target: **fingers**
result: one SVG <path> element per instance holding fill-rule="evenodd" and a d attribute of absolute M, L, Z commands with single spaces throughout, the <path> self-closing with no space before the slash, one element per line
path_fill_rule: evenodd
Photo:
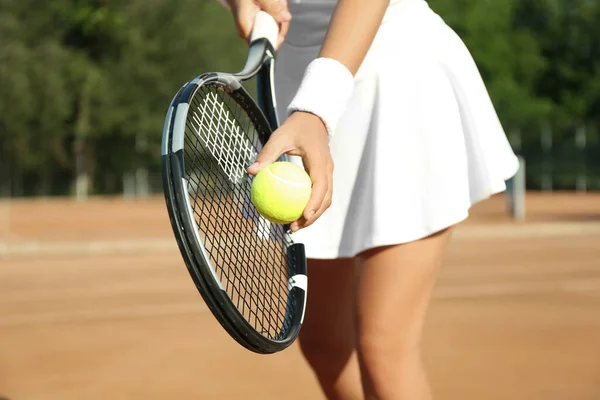
<path fill-rule="evenodd" d="M 289 139 L 289 135 L 284 135 L 279 131 L 275 131 L 272 135 L 256 158 L 255 162 L 248 168 L 248 172 L 253 175 L 255 175 L 265 166 L 274 162 L 283 154 L 289 151 L 293 148 L 293 144 Z"/>
<path fill-rule="evenodd" d="M 284 122 L 282 126 L 273 133 L 257 157 L 256 162 L 247 169 L 250 174 L 255 175 L 265 166 L 276 161 L 283 154 L 287 154 L 302 157 L 304 164 L 312 182 L 311 195 L 301 218 L 290 225 L 290 229 L 294 232 L 302 228 L 310 226 L 316 220 L 330 207 L 332 201 L 333 185 L 333 170 L 334 166 L 330 151 L 325 127 L 319 118 L 309 113 L 294 113 Z"/>
<path fill-rule="evenodd" d="M 329 160 L 320 165 L 312 166 L 309 171 L 313 183 L 311 196 L 301 219 L 291 224 L 290 229 L 294 232 L 312 225 L 331 205 L 332 201 L 333 187 L 333 181 L 332 177 L 333 171 L 333 162 Z"/>
<path fill-rule="evenodd" d="M 287 6 L 287 1 L 283 0 L 271 0 L 247 1 L 237 1 L 229 4 L 233 11 L 237 30 L 240 37 L 247 41 L 249 40 L 254 24 L 254 20 L 258 11 L 263 10 L 272 16 L 279 25 L 280 31 L 278 38 L 278 42 L 276 45 L 277 49 L 283 41 L 289 28 L 289 23 L 292 17 Z"/>
<path fill-rule="evenodd" d="M 279 26 L 279 32 L 277 40 L 277 43 L 275 43 L 275 50 L 278 50 L 281 45 L 284 41 L 286 36 L 289 29 L 289 24 L 292 18 L 292 16 L 288 9 L 286 0 L 263 0 L 258 3 L 262 10 L 263 10 L 269 14 L 275 19 Z"/>
<path fill-rule="evenodd" d="M 315 207 L 313 208 L 309 205 L 307 214 L 306 212 L 304 216 L 305 221 L 301 228 L 307 227 L 311 225 L 331 206 L 332 200 L 333 189 L 332 174 L 332 170 L 328 165 L 326 169 L 325 180 L 325 195 L 321 198 L 319 193 L 320 202 L 315 199 Z M 316 209 L 315 213 L 312 211 Z"/>
<path fill-rule="evenodd" d="M 280 24 L 280 29 L 278 37 L 278 41 L 276 45 L 276 51 L 282 45 L 288 32 L 290 23 L 289 22 L 285 22 Z"/>
<path fill-rule="evenodd" d="M 287 5 L 287 1 L 283 0 L 261 0 L 257 2 L 260 8 L 269 14 L 280 24 L 284 23 L 288 23 L 292 17 L 288 9 Z"/>

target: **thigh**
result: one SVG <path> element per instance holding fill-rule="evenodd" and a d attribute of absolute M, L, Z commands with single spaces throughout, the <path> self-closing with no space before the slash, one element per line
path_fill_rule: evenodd
<path fill-rule="evenodd" d="M 450 238 L 452 230 L 448 229 L 420 240 L 404 244 L 379 248 L 365 252 L 358 257 L 358 282 L 356 294 L 356 318 L 359 346 L 366 346 L 378 353 L 388 354 L 393 359 L 400 360 L 402 355 L 398 353 L 419 345 L 422 327 L 431 294 L 442 258 Z"/>
<path fill-rule="evenodd" d="M 300 342 L 303 347 L 309 346 L 314 350 L 325 350 L 330 351 L 334 348 L 342 348 L 353 349 L 355 344 L 353 307 L 354 303 L 354 292 L 356 280 L 356 269 L 352 259 L 317 260 L 308 259 L 308 277 L 307 303 L 305 317 L 300 334 Z"/>

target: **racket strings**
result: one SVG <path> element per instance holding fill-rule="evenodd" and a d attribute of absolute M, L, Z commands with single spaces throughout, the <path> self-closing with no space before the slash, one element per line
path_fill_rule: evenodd
<path fill-rule="evenodd" d="M 190 201 L 201 238 L 215 273 L 238 310 L 258 332 L 272 339 L 283 339 L 291 325 L 291 320 L 296 302 L 293 293 L 288 290 L 288 246 L 291 242 L 282 225 L 271 224 L 259 215 L 251 203 L 250 194 L 252 179 L 247 173 L 247 167 L 255 158 L 261 147 L 259 136 L 251 117 L 231 96 L 214 86 L 203 86 L 192 99 L 186 123 L 184 153 L 185 165 Z"/>
<path fill-rule="evenodd" d="M 192 113 L 192 122 L 196 123 L 194 127 L 197 135 L 203 143 L 204 147 L 210 152 L 229 179 L 235 183 L 244 178 L 246 173 L 243 161 L 250 159 L 255 153 L 253 144 L 248 141 L 244 131 L 233 117 L 232 113 L 226 108 L 216 92 L 207 92 Z"/>

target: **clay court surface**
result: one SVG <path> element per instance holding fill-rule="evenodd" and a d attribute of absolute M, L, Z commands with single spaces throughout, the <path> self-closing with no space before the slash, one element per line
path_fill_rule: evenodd
<path fill-rule="evenodd" d="M 93 199 L 84 204 L 66 200 L 0 201 L 0 395 L 12 400 L 163 399 L 322 399 L 314 379 L 302 360 L 297 345 L 279 354 L 262 357 L 245 351 L 229 338 L 209 313 L 188 276 L 173 239 L 162 197 L 145 200 Z M 470 219 L 458 228 L 438 283 L 426 326 L 425 359 L 438 400 L 499 399 L 600 400 L 600 195 L 557 194 L 550 195 L 528 194 L 528 222 L 514 223 L 505 216 L 502 195 L 476 206 Z"/>

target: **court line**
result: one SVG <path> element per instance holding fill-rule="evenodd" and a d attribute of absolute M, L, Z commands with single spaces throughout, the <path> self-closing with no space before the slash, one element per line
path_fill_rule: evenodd
<path fill-rule="evenodd" d="M 541 294 L 548 293 L 555 294 L 559 293 L 568 294 L 575 294 L 596 296 L 600 294 L 600 279 L 595 279 L 584 278 L 580 279 L 570 279 L 549 281 L 527 282 L 503 282 L 484 284 L 468 284 L 450 285 L 446 286 L 440 285 L 435 289 L 434 298 L 443 299 L 462 299 L 495 296 L 529 294 Z"/>
<path fill-rule="evenodd" d="M 98 255 L 107 254 L 130 253 L 142 251 L 149 252 L 156 252 L 177 250 L 177 246 L 174 238 L 150 238 L 146 239 L 101 240 L 83 241 L 45 242 L 34 241 L 10 243 L 4 242 L 0 242 L 0 257 L 5 257 L 21 255 L 55 255 L 78 254 Z"/>
<path fill-rule="evenodd" d="M 89 310 L 61 311 L 2 316 L 0 319 L 0 327 L 13 327 L 27 325 L 47 324 L 77 322 L 90 322 L 106 320 L 164 316 L 173 316 L 191 314 L 198 314 L 209 311 L 201 301 L 196 302 L 166 304 L 108 308 Z"/>
<path fill-rule="evenodd" d="M 170 304 L 130 306 L 85 310 L 48 312 L 44 312 L 13 315 L 5 315 L 0 317 L 0 328 L 16 327 L 20 326 L 46 324 L 93 322 L 107 320 L 118 320 L 136 318 L 190 315 L 200 315 L 208 313 L 208 309 L 202 301 L 198 300 L 193 302 L 179 302 Z M 600 279 L 570 279 L 565 280 L 542 282 L 506 282 L 486 284 L 468 284 L 439 286 L 434 290 L 433 298 L 439 300 L 454 300 L 502 296 L 533 294 L 571 294 L 593 297 L 600 297 Z"/>
<path fill-rule="evenodd" d="M 173 237 L 160 237 L 158 238 L 111 240 L 75 241 L 55 242 L 27 241 L 10 242 L 0 241 L 0 257 L 8 257 L 26 255 L 62 255 L 73 254 L 96 255 L 121 253 L 174 251 L 178 248 Z M 545 223 L 533 223 L 487 226 L 459 226 L 454 235 L 454 240 L 481 240 L 498 239 L 563 237 L 582 236 L 600 234 L 600 222 L 567 222 Z"/>
<path fill-rule="evenodd" d="M 600 222 L 594 221 L 586 222 L 545 222 L 531 223 L 488 226 L 484 225 L 480 226 L 467 225 L 458 227 L 453 235 L 454 239 L 471 240 L 509 238 L 509 239 L 520 238 L 541 238 L 582 236 L 600 234 Z"/>

